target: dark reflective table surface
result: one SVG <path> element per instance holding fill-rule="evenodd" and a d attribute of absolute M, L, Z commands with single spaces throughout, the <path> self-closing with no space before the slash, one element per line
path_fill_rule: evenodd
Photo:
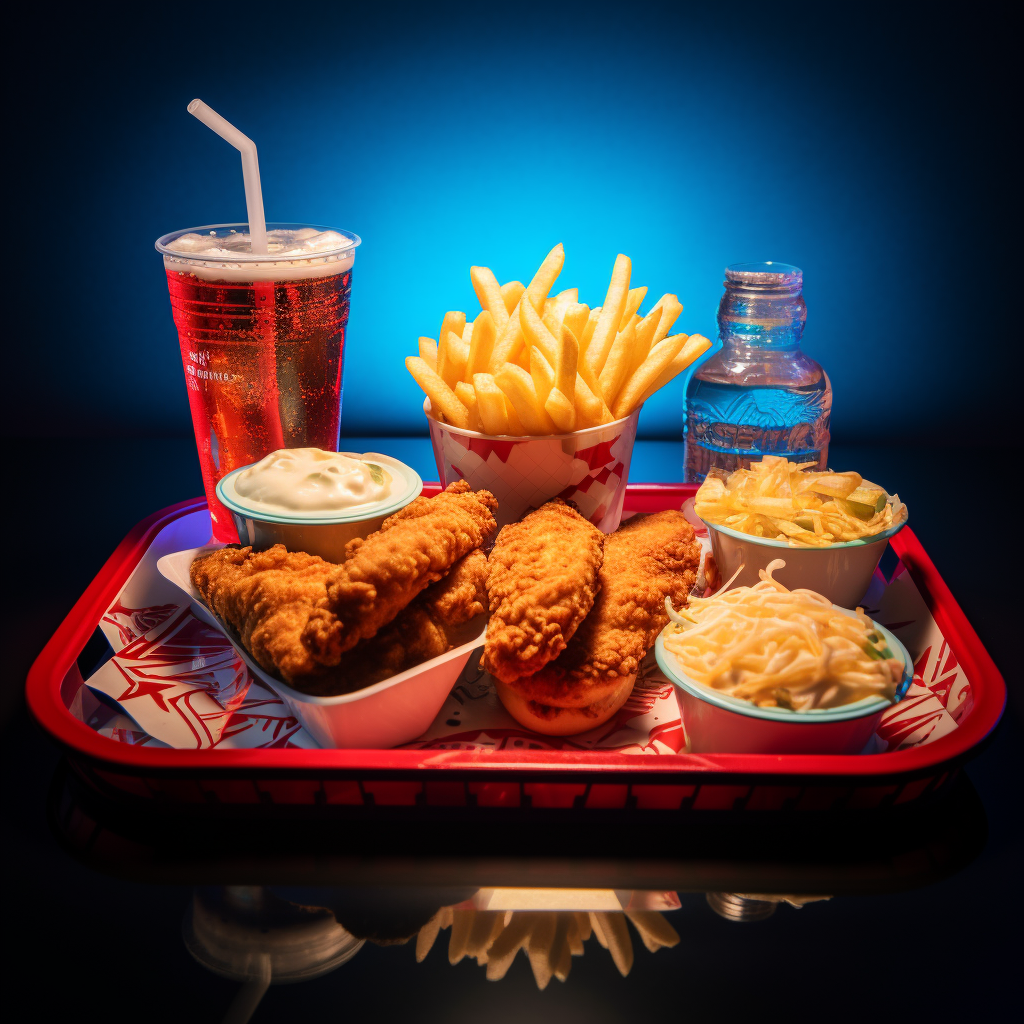
<path fill-rule="evenodd" d="M 588 822 L 538 815 L 478 821 L 401 818 L 352 823 L 330 817 L 267 821 L 190 820 L 159 810 L 127 810 L 81 787 L 49 740 L 28 719 L 19 693 L 27 666 L 120 537 L 143 515 L 202 490 L 190 439 L 115 441 L 71 440 L 83 513 L 72 526 L 56 511 L 22 526 L 5 620 L 2 763 L 8 993 L 29 993 L 40 1019 L 131 1021 L 360 1020 L 601 1022 L 665 1016 L 728 1020 L 771 1011 L 841 1020 L 914 1014 L 940 1020 L 987 1017 L 1015 1006 L 1021 957 L 1022 733 L 1015 649 L 1021 605 L 1011 567 L 986 565 L 944 515 L 927 511 L 950 455 L 938 449 L 834 445 L 830 463 L 894 485 L 908 504 L 914 528 L 1006 677 L 1011 701 L 998 730 L 943 798 L 904 810 L 844 815 L 615 815 Z M 668 442 L 641 445 L 632 479 L 679 479 L 680 445 Z M 372 443 L 418 464 L 427 443 L 379 439 Z"/>

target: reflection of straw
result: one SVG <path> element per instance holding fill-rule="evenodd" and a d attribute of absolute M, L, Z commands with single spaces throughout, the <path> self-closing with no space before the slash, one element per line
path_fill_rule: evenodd
<path fill-rule="evenodd" d="M 236 994 L 223 1020 L 223 1024 L 248 1024 L 252 1016 L 270 985 L 272 979 L 271 958 L 268 953 L 257 954 L 253 975 L 247 980 Z"/>
<path fill-rule="evenodd" d="M 267 234 L 256 147 L 252 140 L 197 97 L 188 104 L 187 110 L 240 152 L 246 201 L 251 252 L 260 255 L 268 253 Z M 261 388 L 260 398 L 271 451 L 284 448 L 283 428 L 281 423 L 277 379 L 276 327 L 274 313 L 274 282 L 254 281 L 255 315 L 258 336 L 258 360 Z"/>

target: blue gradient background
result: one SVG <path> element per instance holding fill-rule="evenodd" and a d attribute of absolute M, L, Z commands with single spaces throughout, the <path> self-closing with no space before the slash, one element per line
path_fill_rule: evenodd
<path fill-rule="evenodd" d="M 192 96 L 201 97 L 257 140 L 268 218 L 336 224 L 364 236 L 356 264 L 345 373 L 343 434 L 425 434 L 420 393 L 401 366 L 420 334 L 434 335 L 445 309 L 477 310 L 467 272 L 472 263 L 490 264 L 500 279 L 527 279 L 553 243 L 563 242 L 568 253 L 561 286 L 580 286 L 582 300 L 599 304 L 617 251 L 632 257 L 635 283 L 678 294 L 685 305 L 679 328 L 712 336 L 725 264 L 771 258 L 802 266 L 809 314 L 804 347 L 827 368 L 834 386 L 833 437 L 955 439 L 951 415 L 966 404 L 974 429 L 1003 430 L 1009 422 L 1012 373 L 986 373 L 984 403 L 962 395 L 981 358 L 1005 359 L 997 310 L 987 299 L 1003 245 L 1003 173 L 994 161 L 995 89 L 985 42 L 1000 26 L 981 9 L 969 26 L 880 7 L 730 5 L 511 5 L 503 7 L 316 4 L 204 8 L 202 16 L 169 6 L 153 22 L 102 11 L 48 28 L 40 41 L 57 70 L 38 84 L 37 102 L 13 113 L 24 174 L 13 224 L 30 257 L 19 263 L 8 404 L 8 434 L 179 435 L 191 430 L 179 353 L 155 238 L 166 230 L 246 218 L 238 155 L 184 110 Z M 678 438 L 682 414 L 681 380 L 651 399 L 641 418 L 642 436 Z M 47 273 L 67 226 L 86 238 L 68 275 Z"/>

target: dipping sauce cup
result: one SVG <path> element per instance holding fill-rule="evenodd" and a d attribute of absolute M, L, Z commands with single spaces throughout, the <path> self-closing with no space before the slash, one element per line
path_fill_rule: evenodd
<path fill-rule="evenodd" d="M 280 512 L 247 504 L 234 488 L 235 479 L 249 467 L 240 467 L 222 478 L 216 485 L 217 502 L 232 518 L 234 535 L 231 540 L 263 550 L 281 542 L 289 551 L 301 551 L 338 563 L 345 560 L 345 545 L 354 538 L 367 536 L 378 529 L 386 518 L 402 509 L 422 492 L 422 480 L 412 468 L 392 457 L 378 453 L 347 453 L 340 453 L 358 461 L 380 465 L 388 472 L 392 480 L 390 496 L 382 502 L 322 512 L 310 511 Z"/>

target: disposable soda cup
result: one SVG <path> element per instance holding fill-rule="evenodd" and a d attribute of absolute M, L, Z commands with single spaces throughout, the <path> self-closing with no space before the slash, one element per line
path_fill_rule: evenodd
<path fill-rule="evenodd" d="M 268 223 L 268 253 L 252 254 L 246 224 L 214 225 L 173 232 L 158 239 L 156 247 L 163 257 L 174 321 L 177 328 L 194 430 L 215 540 L 238 541 L 231 516 L 216 498 L 216 483 L 230 471 L 255 462 L 281 448 L 310 447 L 338 451 L 344 350 L 355 248 L 362 240 L 351 232 L 312 225 Z"/>

